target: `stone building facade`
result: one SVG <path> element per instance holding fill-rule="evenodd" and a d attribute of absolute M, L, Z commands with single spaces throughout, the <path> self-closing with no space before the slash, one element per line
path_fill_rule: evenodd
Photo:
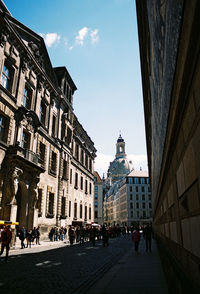
<path fill-rule="evenodd" d="M 47 234 L 51 226 L 69 225 L 75 222 L 82 224 L 93 221 L 93 169 L 96 150 L 92 141 L 76 117 L 73 110 L 73 95 L 76 90 L 76 86 L 65 67 L 52 68 L 43 38 L 11 16 L 4 4 L 0 1 L 0 136 L 0 218 L 6 220 L 19 221 L 20 225 L 29 229 L 40 224 L 42 234 Z"/>
<path fill-rule="evenodd" d="M 199 269 L 200 259 L 200 161 L 199 153 L 200 145 L 200 86 L 199 82 L 200 74 L 200 61 L 199 57 L 200 47 L 200 2 L 187 0 L 183 1 L 175 0 L 152 0 L 144 1 L 136 0 L 141 64 L 146 131 L 148 158 L 151 179 L 154 211 L 153 210 L 154 227 L 161 250 L 161 254 L 170 286 L 173 287 L 173 293 L 198 293 L 200 286 L 200 273 Z"/>
<path fill-rule="evenodd" d="M 104 191 L 104 181 L 103 181 L 98 173 L 98 172 L 95 171 L 94 174 L 94 222 L 100 224 L 98 225 L 103 225 L 104 222 L 103 217 L 103 209 Z"/>

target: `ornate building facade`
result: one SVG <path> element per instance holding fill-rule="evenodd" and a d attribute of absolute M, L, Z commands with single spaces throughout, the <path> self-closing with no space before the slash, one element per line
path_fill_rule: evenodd
<path fill-rule="evenodd" d="M 170 286 L 174 293 L 198 293 L 200 288 L 200 233 L 200 158 L 199 154 L 200 146 L 200 60 L 199 56 L 200 50 L 200 2 L 187 0 L 183 1 L 175 0 L 148 0 L 144 1 L 136 0 L 140 51 L 145 117 L 148 160 L 152 188 L 153 204 L 154 208 L 153 215 L 154 229 L 161 248 L 161 255 Z"/>
<path fill-rule="evenodd" d="M 53 68 L 46 49 L 43 38 L 11 16 L 4 4 L 0 1 L 0 25 L 1 29 L 0 42 L 0 218 L 6 220 L 19 221 L 20 225 L 28 229 L 40 224 L 42 234 L 47 234 L 51 226 L 59 225 L 82 224 L 93 221 L 93 169 L 96 150 L 92 141 L 76 117 L 73 110 L 73 95 L 76 90 L 76 86 L 65 67 Z"/>

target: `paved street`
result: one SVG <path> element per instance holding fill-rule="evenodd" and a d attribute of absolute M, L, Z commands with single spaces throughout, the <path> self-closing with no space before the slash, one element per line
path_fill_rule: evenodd
<path fill-rule="evenodd" d="M 21 294 L 24 293 L 73 293 L 84 281 L 87 285 L 90 280 L 99 275 L 98 272 L 107 268 L 132 247 L 132 242 L 122 237 L 118 239 L 111 239 L 109 247 L 102 247 L 102 243 L 100 242 L 94 247 L 89 243 L 83 246 L 77 245 L 72 246 L 53 243 L 46 246 L 37 247 L 38 253 L 33 253 L 34 250 L 36 252 L 36 248 L 10 251 L 10 257 L 8 263 L 5 263 L 2 256 L 0 260 L 0 294 L 17 293 Z M 50 245 L 59 246 L 63 246 L 52 250 L 48 250 Z"/>
<path fill-rule="evenodd" d="M 154 243 L 152 253 L 146 253 L 144 249 L 144 241 L 140 241 L 140 252 L 136 255 L 133 249 L 133 242 L 128 238 L 121 237 L 117 239 L 111 239 L 109 247 L 102 247 L 102 242 L 98 242 L 94 248 L 89 242 L 83 246 L 75 245 L 71 247 L 61 242 L 57 243 L 43 242 L 41 246 L 34 247 L 30 249 L 19 250 L 14 250 L 10 251 L 10 258 L 8 263 L 5 263 L 2 256 L 0 260 L 0 293 L 5 294 L 14 293 L 18 294 L 29 293 L 68 293 L 84 293 L 95 294 L 130 293 L 133 283 L 139 290 L 143 286 L 158 290 L 160 294 L 167 293 L 166 286 L 156 248 Z M 136 292 L 131 293 L 151 293 L 149 292 Z"/>

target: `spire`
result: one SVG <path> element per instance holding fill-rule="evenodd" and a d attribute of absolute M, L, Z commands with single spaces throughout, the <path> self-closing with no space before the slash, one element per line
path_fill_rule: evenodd
<path fill-rule="evenodd" d="M 119 158 L 121 158 L 126 157 L 125 148 L 125 144 L 124 140 L 121 135 L 121 132 L 120 134 L 116 144 L 116 156 L 114 157 Z"/>

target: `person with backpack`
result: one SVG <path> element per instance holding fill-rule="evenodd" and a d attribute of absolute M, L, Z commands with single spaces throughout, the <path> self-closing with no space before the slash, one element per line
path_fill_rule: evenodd
<path fill-rule="evenodd" d="M 0 239 L 1 243 L 1 250 L 0 255 L 2 255 L 4 251 L 5 246 L 6 247 L 6 251 L 5 262 L 7 262 L 8 258 L 9 251 L 10 247 L 10 243 L 12 238 L 12 233 L 10 229 L 10 226 L 5 226 L 2 232 L 1 233 Z"/>

